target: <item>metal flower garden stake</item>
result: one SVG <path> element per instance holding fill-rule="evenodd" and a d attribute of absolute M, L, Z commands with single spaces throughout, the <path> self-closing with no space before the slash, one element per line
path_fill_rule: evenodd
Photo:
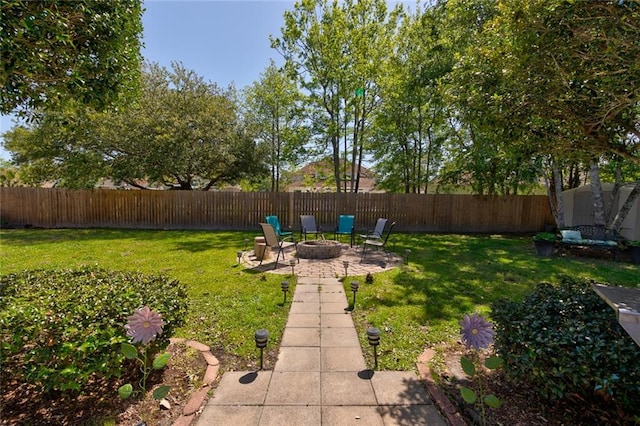
<path fill-rule="evenodd" d="M 148 356 L 150 347 L 149 343 L 156 339 L 158 335 L 162 334 L 164 323 L 160 314 L 150 310 L 151 309 L 146 306 L 135 311 L 134 314 L 128 317 L 128 323 L 125 325 L 126 335 L 132 338 L 131 343 L 121 343 L 121 351 L 127 359 L 135 359 L 140 365 L 140 369 L 142 377 L 139 383 L 143 394 L 146 390 L 146 382 L 149 375 L 153 370 L 159 370 L 165 367 L 170 357 L 168 352 L 161 353 L 154 358 L 151 364 L 149 364 Z M 120 387 L 118 391 L 121 398 L 125 399 L 132 395 L 134 390 L 132 385 L 128 383 Z M 170 386 L 160 386 L 154 390 L 153 395 L 155 399 L 159 400 L 165 397 L 169 391 Z M 135 343 L 139 343 L 140 347 L 133 346 Z"/>
<path fill-rule="evenodd" d="M 470 316 L 465 315 L 463 320 L 459 322 L 461 329 L 462 341 L 466 346 L 470 353 L 468 357 L 464 356 L 461 359 L 461 365 L 463 370 L 470 378 L 476 382 L 479 398 L 474 390 L 461 385 L 460 389 L 463 399 L 470 404 L 475 404 L 478 399 L 481 410 L 482 423 L 486 425 L 486 418 L 485 405 L 494 408 L 498 408 L 501 404 L 500 400 L 493 394 L 485 395 L 484 381 L 480 370 L 481 368 L 479 355 L 479 351 L 488 347 L 493 341 L 494 334 L 492 324 L 483 317 L 476 314 Z M 485 359 L 484 366 L 491 370 L 501 367 L 503 363 L 502 359 L 496 356 L 492 356 Z"/>

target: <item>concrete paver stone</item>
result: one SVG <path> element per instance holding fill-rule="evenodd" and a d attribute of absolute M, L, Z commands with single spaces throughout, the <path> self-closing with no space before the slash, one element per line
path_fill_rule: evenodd
<path fill-rule="evenodd" d="M 208 404 L 221 405 L 259 405 L 264 404 L 265 399 L 271 378 L 272 371 L 261 371 L 259 372 L 228 372 L 223 375 L 220 382 Z"/>
<path fill-rule="evenodd" d="M 284 332 L 281 344 L 281 348 L 291 346 L 320 346 L 320 339 L 321 329 L 318 327 L 314 329 L 308 327 L 306 328 L 301 328 L 287 327 Z"/>
<path fill-rule="evenodd" d="M 281 347 L 278 357 L 278 360 L 273 371 L 320 371 L 320 349 L 317 347 Z"/>
<path fill-rule="evenodd" d="M 431 404 L 430 398 L 429 398 L 424 385 L 413 372 L 391 371 L 376 371 L 371 379 L 378 405 L 388 405 Z"/>
<path fill-rule="evenodd" d="M 322 372 L 322 400 L 324 405 L 377 405 L 374 393 L 370 381 L 361 379 L 356 372 Z"/>
<path fill-rule="evenodd" d="M 360 351 L 360 345 L 355 328 L 348 328 L 321 328 L 321 347 L 355 347 Z"/>
<path fill-rule="evenodd" d="M 384 426 L 382 417 L 378 411 L 377 406 L 322 406 L 322 424 L 334 426 Z"/>
<path fill-rule="evenodd" d="M 321 406 L 265 406 L 260 421 L 260 426 L 281 426 L 285 425 L 308 426 L 316 426 L 321 424 Z"/>
<path fill-rule="evenodd" d="M 314 372 L 274 372 L 271 379 L 271 382 L 265 403 L 265 405 L 320 405 L 321 401 L 321 396 L 320 389 L 321 385 L 320 378 L 320 372 L 316 371 Z"/>

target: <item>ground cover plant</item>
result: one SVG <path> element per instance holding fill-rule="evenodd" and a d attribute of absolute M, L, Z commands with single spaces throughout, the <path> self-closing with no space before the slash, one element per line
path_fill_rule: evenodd
<path fill-rule="evenodd" d="M 162 314 L 164 329 L 151 349 L 152 355 L 167 346 L 175 328 L 182 325 L 186 311 L 185 288 L 178 282 L 161 277 L 131 273 L 110 272 L 94 268 L 84 267 L 78 269 L 25 271 L 0 277 L 0 338 L 3 356 L 3 373 L 11 378 L 42 386 L 47 391 L 81 390 L 96 374 L 106 379 L 122 375 L 124 356 L 114 348 L 129 340 L 123 327 L 127 317 L 147 303 Z"/>
<path fill-rule="evenodd" d="M 0 231 L 2 243 L 2 275 L 32 269 L 54 269 L 93 266 L 108 270 L 128 271 L 167 276 L 185 285 L 188 307 L 184 324 L 175 330 L 176 336 L 194 339 L 210 346 L 220 361 L 223 370 L 246 370 L 256 368 L 259 361 L 252 336 L 258 328 L 266 328 L 271 336 L 266 352 L 266 368 L 272 368 L 288 313 L 288 306 L 282 304 L 281 275 L 258 273 L 237 264 L 237 250 L 252 249 L 246 245 L 260 232 L 163 231 L 96 229 L 81 230 L 73 229 L 52 230 L 22 229 Z M 345 286 L 354 278 L 361 283 L 353 316 L 367 357 L 371 358 L 365 331 L 368 325 L 380 328 L 379 369 L 412 370 L 416 359 L 425 347 L 436 347 L 459 340 L 459 322 L 465 314 L 476 312 L 490 316 L 490 304 L 503 297 L 519 301 L 541 281 L 556 282 L 561 274 L 589 278 L 618 285 L 637 286 L 640 266 L 603 259 L 562 256 L 547 258 L 536 257 L 530 236 L 397 234 L 390 248 L 401 255 L 411 249 L 408 264 L 373 277 L 373 282 L 367 283 L 364 277 L 348 277 Z M 287 277 L 293 292 L 296 278 Z"/>
<path fill-rule="evenodd" d="M 520 302 L 501 299 L 492 304 L 492 312 L 496 325 L 496 350 L 505 361 L 505 373 L 516 382 L 532 384 L 544 398 L 555 400 L 571 395 L 577 395 L 585 401 L 603 399 L 619 407 L 620 411 L 640 416 L 640 348 L 618 323 L 609 306 L 591 288 L 592 282 L 563 276 L 560 285 L 540 284 Z"/>

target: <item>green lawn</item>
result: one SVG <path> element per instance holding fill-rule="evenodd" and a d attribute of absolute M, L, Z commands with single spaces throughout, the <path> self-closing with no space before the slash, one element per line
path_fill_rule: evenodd
<path fill-rule="evenodd" d="M 363 277 L 350 277 L 345 282 L 347 294 L 351 301 L 349 283 L 354 279 L 361 281 L 354 318 L 367 356 L 369 352 L 364 331 L 369 324 L 381 329 L 380 369 L 412 369 L 417 356 L 426 347 L 454 341 L 458 338 L 458 322 L 465 313 L 477 312 L 489 315 L 489 303 L 501 297 L 520 298 L 538 283 L 544 281 L 555 282 L 562 273 L 584 277 L 615 285 L 639 287 L 640 266 L 592 258 L 559 257 L 541 258 L 536 256 L 530 237 L 398 234 L 392 247 L 400 255 L 411 249 L 410 264 L 375 276 L 373 284 L 365 284 Z M 178 280 L 188 288 L 189 312 L 185 326 L 178 330 L 178 336 L 195 339 L 211 346 L 217 355 L 239 362 L 236 367 L 255 366 L 257 356 L 252 336 L 258 328 L 266 328 L 271 334 L 269 351 L 274 355 L 286 322 L 289 304 L 282 306 L 281 275 L 257 273 L 237 265 L 236 251 L 244 249 L 246 237 L 251 243 L 258 232 L 162 231 L 89 229 L 85 230 L 0 230 L 1 273 L 5 274 L 28 269 L 77 267 L 83 265 L 96 265 L 105 269 L 141 271 L 148 274 L 165 275 Z M 289 277 L 293 292 L 296 279 Z"/>

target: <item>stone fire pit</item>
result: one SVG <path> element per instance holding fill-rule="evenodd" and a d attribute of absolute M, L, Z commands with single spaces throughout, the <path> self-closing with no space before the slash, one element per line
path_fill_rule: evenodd
<path fill-rule="evenodd" d="M 310 240 L 297 243 L 297 251 L 298 257 L 306 259 L 328 259 L 340 257 L 342 245 L 338 241 L 328 240 Z"/>

